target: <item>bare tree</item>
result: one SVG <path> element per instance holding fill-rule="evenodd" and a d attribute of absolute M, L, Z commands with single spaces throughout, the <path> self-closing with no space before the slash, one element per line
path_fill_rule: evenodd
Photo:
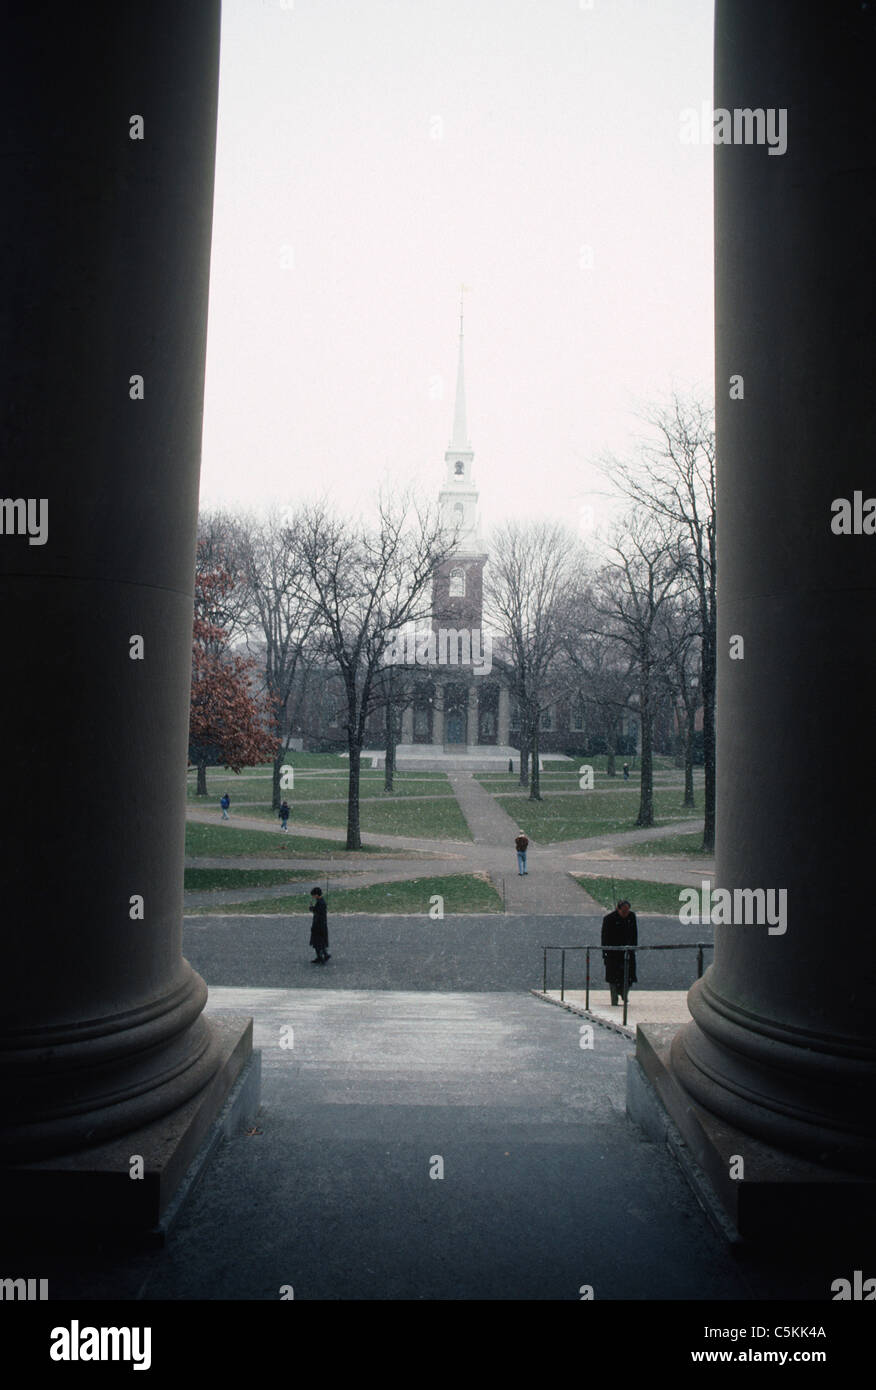
<path fill-rule="evenodd" d="M 623 714 L 631 708 L 631 701 L 637 688 L 634 657 L 610 632 L 601 629 L 601 619 L 595 612 L 593 590 L 588 586 L 582 590 L 574 607 L 568 630 L 566 646 L 567 658 L 577 675 L 577 696 L 586 711 L 587 728 L 605 743 L 607 776 L 616 776 L 616 758 Z"/>
<path fill-rule="evenodd" d="M 655 671 L 658 661 L 659 632 L 657 626 L 662 610 L 678 580 L 679 562 L 677 543 L 655 517 L 639 512 L 631 515 L 616 531 L 610 559 L 598 576 L 595 592 L 594 609 L 604 622 L 603 633 L 611 636 L 628 651 L 634 665 L 639 691 L 638 710 L 641 726 L 641 794 L 636 826 L 653 826 L 653 730 L 656 692 Z"/>
<path fill-rule="evenodd" d="M 239 543 L 239 522 L 236 516 L 221 509 L 204 509 L 199 513 L 197 536 L 198 574 L 222 573 L 228 578 L 221 594 L 218 590 L 213 594 L 214 610 L 211 615 L 211 621 L 223 630 L 223 648 L 232 648 L 240 644 L 247 634 L 250 622 L 244 570 Z"/>
<path fill-rule="evenodd" d="M 715 741 L 715 718 L 717 615 L 716 493 L 714 411 L 695 396 L 686 399 L 674 393 L 668 406 L 653 410 L 647 419 L 655 434 L 642 445 L 639 459 L 632 461 L 605 460 L 604 470 L 629 498 L 677 528 L 687 538 L 685 568 L 696 595 L 700 635 L 700 683 L 703 713 L 705 800 L 703 849 L 714 849 L 716 774 Z"/>
<path fill-rule="evenodd" d="M 394 790 L 394 778 L 396 767 L 396 748 L 401 736 L 401 722 L 404 711 L 412 705 L 416 691 L 416 683 L 408 669 L 403 665 L 388 663 L 379 674 L 375 682 L 375 699 L 383 707 L 386 748 L 384 770 L 384 791 L 391 794 Z"/>
<path fill-rule="evenodd" d="M 658 639 L 663 650 L 660 668 L 674 712 L 676 724 L 681 741 L 685 783 L 684 787 L 683 806 L 692 808 L 695 804 L 693 775 L 694 761 L 696 712 L 699 707 L 699 674 L 701 665 L 699 613 L 689 594 L 682 593 L 675 601 L 665 605 L 658 627 Z"/>
<path fill-rule="evenodd" d="M 325 652 L 337 667 L 342 678 L 346 703 L 345 720 L 349 757 L 349 783 L 346 849 L 361 849 L 359 792 L 361 757 L 368 715 L 381 698 L 379 674 L 395 634 L 409 623 L 429 616 L 434 569 L 452 554 L 455 543 L 432 512 L 418 508 L 405 496 L 393 502 L 380 498 L 378 525 L 373 528 L 333 515 L 325 504 L 310 505 L 300 516 L 301 551 Z"/>
<path fill-rule="evenodd" d="M 291 702 L 297 679 L 306 660 L 316 617 L 316 610 L 306 582 L 307 575 L 296 519 L 272 508 L 261 520 L 250 516 L 240 522 L 237 531 L 237 555 L 246 592 L 248 626 L 251 634 L 256 637 L 264 674 L 265 687 L 275 710 L 276 751 L 273 758 L 272 807 L 278 810 L 281 800 L 281 769 L 288 754 L 292 735 Z"/>
<path fill-rule="evenodd" d="M 519 707 L 521 728 L 521 781 L 524 775 L 524 751 L 528 753 L 530 765 L 530 800 L 541 800 L 539 772 L 539 734 L 542 713 L 568 682 L 564 677 L 564 657 L 570 610 L 583 557 L 578 541 L 556 523 L 536 522 L 525 525 L 506 523 L 493 536 L 490 551 L 490 566 L 484 582 L 484 605 L 502 638 L 497 653 L 494 648 L 494 663 L 505 672 Z"/>

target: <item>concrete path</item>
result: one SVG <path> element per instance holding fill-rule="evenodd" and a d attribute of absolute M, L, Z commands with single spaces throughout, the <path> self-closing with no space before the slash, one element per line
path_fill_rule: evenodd
<path fill-rule="evenodd" d="M 430 837 L 402 836 L 379 832 L 369 833 L 365 837 L 366 842 L 378 844 L 388 850 L 409 851 L 432 854 L 436 853 L 446 854 L 470 847 L 470 841 Z M 345 853 L 346 830 L 339 827 L 311 825 L 301 825 L 294 823 L 290 834 L 299 837 L 338 842 L 339 853 Z M 237 814 L 232 810 L 228 824 L 233 827 L 260 831 L 279 840 L 284 839 L 277 823 L 261 818 Z M 187 820 L 202 824 L 222 825 L 221 816 L 212 811 L 188 808 Z"/>
<path fill-rule="evenodd" d="M 540 990 L 543 980 L 543 946 L 599 945 L 602 914 L 561 916 L 482 914 L 448 915 L 442 920 L 431 920 L 426 886 L 420 914 L 349 914 L 334 916 L 328 899 L 328 921 L 331 961 L 322 969 L 310 965 L 309 915 L 218 915 L 187 917 L 184 922 L 183 953 L 211 988 L 215 986 L 333 990 L 374 990 L 491 992 Z M 696 942 L 712 940 L 712 927 L 682 926 L 675 917 L 639 917 L 639 941 L 643 946 L 689 942 L 692 949 L 637 953 L 638 992 L 652 989 L 686 991 L 696 978 Z M 567 955 L 566 984 L 569 989 L 584 988 L 586 970 L 583 950 Z M 560 980 L 560 954 L 549 955 L 548 988 L 557 988 Z M 603 986 L 600 956 L 590 957 L 593 983 Z"/>
<path fill-rule="evenodd" d="M 698 887 L 703 879 L 713 879 L 714 866 L 712 858 L 623 856 L 623 846 L 673 836 L 690 827 L 687 821 L 656 828 L 642 828 L 542 846 L 530 836 L 526 877 L 518 875 L 514 842 L 519 826 L 471 772 L 449 772 L 448 779 L 473 838 L 468 842 L 380 833 L 378 842 L 390 852 L 429 857 L 427 873 L 437 878 L 452 873 L 486 872 L 499 893 L 504 892 L 507 912 L 549 916 L 603 913 L 603 908 L 581 887 L 571 874 L 673 883 Z M 345 830 L 296 824 L 293 833 L 299 837 L 338 841 L 338 867 L 354 866 L 365 876 L 355 880 L 359 884 L 399 881 L 426 875 L 401 869 L 384 857 L 373 856 L 365 865 L 361 857 L 344 852 Z M 220 893 L 186 895 L 186 906 L 232 904 L 299 891 L 294 888 L 225 890 Z M 258 817 L 232 814 L 232 824 L 282 838 L 277 826 Z M 216 811 L 189 808 L 188 818 L 200 823 L 217 824 Z M 229 860 L 203 859 L 187 860 L 188 864 L 229 866 Z M 312 860 L 315 872 L 326 872 L 326 861 Z M 527 802 L 521 801 L 521 819 L 526 830 L 524 813 Z M 258 861 L 234 859 L 242 867 Z M 308 863 L 295 856 L 294 867 Z M 266 867 L 278 867 L 277 862 L 264 861 Z"/>
<path fill-rule="evenodd" d="M 752 1293 L 665 1149 L 647 1141 L 625 1117 L 624 1075 L 631 1042 L 600 1028 L 593 1049 L 580 1048 L 579 1018 L 526 996 L 495 994 L 263 990 L 214 989 L 209 1008 L 252 1014 L 263 1059 L 263 1105 L 254 1134 L 232 1137 L 218 1152 L 178 1221 L 169 1249 L 135 1255 L 114 1268 L 111 1255 L 90 1269 L 79 1259 L 71 1270 L 45 1258 L 54 1298 L 82 1295 L 152 1299 L 249 1299 L 279 1302 L 281 1286 L 292 1286 L 295 1301 L 578 1300 L 588 1284 L 597 1300 L 749 1299 Z"/>
<path fill-rule="evenodd" d="M 526 834 L 525 821 L 514 821 L 491 794 L 484 789 L 471 772 L 448 773 L 459 804 L 485 865 L 494 882 L 500 877 L 505 879 L 505 897 L 508 912 L 525 912 L 539 911 L 552 914 L 600 912 L 600 906 L 566 873 L 563 849 L 555 846 L 541 848 L 533 837 L 527 834 L 530 844 L 527 853 L 527 874 L 518 874 L 515 841 L 521 827 Z"/>

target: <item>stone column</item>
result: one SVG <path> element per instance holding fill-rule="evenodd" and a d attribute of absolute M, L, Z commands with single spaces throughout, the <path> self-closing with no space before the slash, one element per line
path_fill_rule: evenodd
<path fill-rule="evenodd" d="M 180 954 L 194 554 L 200 454 L 218 79 L 219 4 L 156 0 L 148 5 L 55 7 L 48 22 L 39 7 L 15 6 L 5 16 L 2 48 L 3 238 L 0 291 L 4 312 L 3 490 L 10 498 L 43 499 L 44 535 L 0 535 L 0 596 L 4 618 L 2 835 L 5 859 L 4 1013 L 0 1033 L 3 1156 L 14 1162 L 80 1150 L 160 1119 L 165 1147 L 171 1148 L 167 1114 L 214 1090 L 224 1060 L 218 1034 L 202 1016 L 207 987 Z"/>
<path fill-rule="evenodd" d="M 476 685 L 468 686 L 466 742 L 468 748 L 478 747 L 479 743 L 478 702 L 478 689 Z"/>
<path fill-rule="evenodd" d="M 434 698 L 432 720 L 432 745 L 443 748 L 444 742 L 445 688 L 442 682 L 434 681 Z"/>
<path fill-rule="evenodd" d="M 497 741 L 500 746 L 508 746 L 510 730 L 510 696 L 507 687 L 500 685 L 498 696 L 498 716 Z"/>
<path fill-rule="evenodd" d="M 409 703 L 403 710 L 401 724 L 401 743 L 408 746 L 414 742 L 414 713 L 413 704 Z"/>
<path fill-rule="evenodd" d="M 876 1156 L 876 934 L 865 883 L 872 852 L 876 748 L 872 736 L 876 659 L 876 534 L 835 534 L 839 500 L 875 496 L 876 266 L 872 246 L 876 149 L 872 137 L 872 75 L 876 61 L 876 13 L 863 6 L 816 7 L 824 22 L 803 22 L 795 0 L 717 0 L 715 108 L 787 108 L 787 153 L 769 154 L 766 144 L 715 147 L 718 530 L 719 541 L 717 887 L 783 890 L 787 895 L 787 921 L 771 934 L 767 925 L 717 926 L 714 964 L 689 994 L 693 1021 L 673 1042 L 671 1067 L 689 1095 L 714 1114 L 782 1149 L 834 1167 L 872 1173 Z"/>

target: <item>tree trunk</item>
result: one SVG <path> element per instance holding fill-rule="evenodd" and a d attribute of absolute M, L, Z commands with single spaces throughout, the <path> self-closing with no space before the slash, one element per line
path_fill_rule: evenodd
<path fill-rule="evenodd" d="M 361 744 L 357 740 L 352 730 L 348 736 L 349 764 L 348 809 L 346 850 L 361 850 L 360 817 L 360 802 L 359 797 L 360 783 Z"/>
<path fill-rule="evenodd" d="M 207 792 L 206 771 L 207 765 L 206 761 L 199 761 L 197 764 L 197 779 L 196 796 L 206 796 Z"/>
<path fill-rule="evenodd" d="M 393 782 L 395 767 L 395 753 L 396 749 L 394 709 L 392 699 L 388 697 L 386 707 L 386 721 L 385 725 L 386 739 L 385 772 L 384 791 L 392 793 L 394 789 Z"/>
<path fill-rule="evenodd" d="M 520 734 L 520 761 L 519 784 L 525 787 L 529 785 L 529 729 L 521 715 Z"/>
<path fill-rule="evenodd" d="M 272 791 L 272 809 L 278 812 L 282 799 L 280 792 L 281 768 L 284 762 L 287 750 L 281 748 L 275 755 L 273 762 Z"/>
<path fill-rule="evenodd" d="M 651 705 L 651 686 L 650 669 L 646 660 L 643 664 L 643 673 L 640 686 L 640 714 L 642 745 L 641 756 L 641 785 L 640 806 L 636 824 L 640 827 L 650 827 L 654 825 L 653 802 L 653 768 L 652 755 L 653 717 Z"/>
<path fill-rule="evenodd" d="M 532 723 L 531 738 L 531 758 L 530 801 L 541 801 L 540 786 L 539 755 L 539 727 L 538 718 Z"/>
<path fill-rule="evenodd" d="M 687 717 L 687 703 L 683 696 L 683 704 L 674 703 L 675 730 L 673 762 L 675 767 L 680 769 L 686 766 L 685 762 L 688 744 Z"/>
<path fill-rule="evenodd" d="M 703 849 L 709 851 L 714 850 L 715 842 L 716 767 L 715 736 L 715 644 L 713 635 L 707 632 L 704 636 L 701 674 L 703 705 L 704 781 L 704 801 L 705 805 L 704 822 Z"/>
<path fill-rule="evenodd" d="M 615 737 L 612 732 L 606 740 L 606 763 L 607 775 L 611 777 L 616 777 L 616 756 Z"/>
<path fill-rule="evenodd" d="M 687 708 L 686 736 L 685 738 L 684 757 L 685 786 L 683 803 L 683 807 L 691 807 L 695 806 L 693 775 L 695 735 L 695 724 L 696 704 L 692 701 Z"/>

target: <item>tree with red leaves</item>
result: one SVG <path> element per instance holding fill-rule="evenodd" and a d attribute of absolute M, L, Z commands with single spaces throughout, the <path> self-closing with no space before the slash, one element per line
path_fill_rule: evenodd
<path fill-rule="evenodd" d="M 207 766 L 223 766 L 234 772 L 273 759 L 276 749 L 276 737 L 270 729 L 274 714 L 269 700 L 253 690 L 252 675 L 257 662 L 230 652 L 223 620 L 234 583 L 230 572 L 208 556 L 205 547 L 199 542 L 195 584 L 192 682 L 189 748 L 189 763 L 197 767 L 197 795 L 207 795 L 206 772 Z"/>

